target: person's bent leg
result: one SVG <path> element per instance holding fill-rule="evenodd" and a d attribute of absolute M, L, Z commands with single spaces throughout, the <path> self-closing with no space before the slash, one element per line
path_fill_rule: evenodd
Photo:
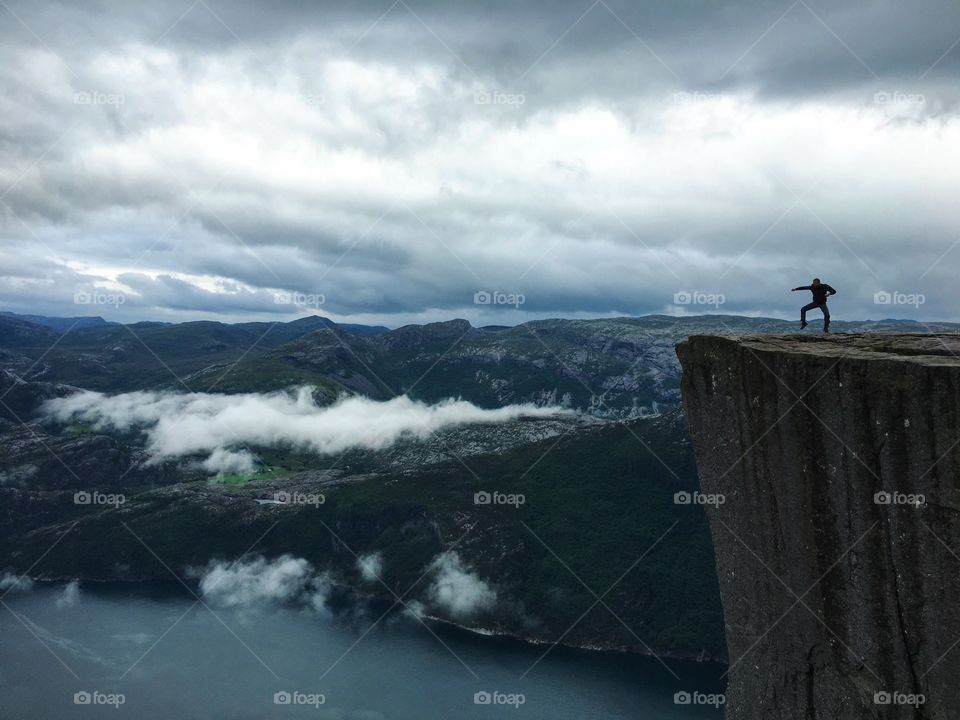
<path fill-rule="evenodd" d="M 806 324 L 806 313 L 814 308 L 818 307 L 817 303 L 811 302 L 801 308 L 801 323 Z"/>

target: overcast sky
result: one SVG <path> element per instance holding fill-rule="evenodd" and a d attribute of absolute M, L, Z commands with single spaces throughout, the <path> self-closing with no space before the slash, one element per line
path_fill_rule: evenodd
<path fill-rule="evenodd" d="M 831 306 L 835 318 L 960 319 L 960 4 L 955 0 L 786 1 L 592 0 L 544 2 L 198 0 L 54 2 L 3 0 L 0 20 L 0 309 L 58 315 L 101 315 L 108 319 L 290 319 L 315 311 L 337 320 L 391 325 L 464 316 L 476 324 L 513 324 L 531 318 L 714 312 L 792 316 L 808 296 L 788 291 L 818 275 L 840 291 Z"/>

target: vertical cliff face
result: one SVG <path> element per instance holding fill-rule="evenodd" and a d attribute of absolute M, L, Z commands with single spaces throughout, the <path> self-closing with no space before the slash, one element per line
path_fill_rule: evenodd
<path fill-rule="evenodd" d="M 703 492 L 715 545 L 730 659 L 727 717 L 734 720 L 764 718 L 960 718 L 960 335 L 837 335 L 833 336 L 694 336 L 677 347 L 684 373 L 682 391 L 697 458 Z"/>

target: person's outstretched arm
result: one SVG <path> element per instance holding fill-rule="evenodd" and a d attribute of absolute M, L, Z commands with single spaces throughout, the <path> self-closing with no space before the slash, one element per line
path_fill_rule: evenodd
<path fill-rule="evenodd" d="M 811 290 L 811 286 L 801 286 L 799 287 L 793 288 L 791 291 Z"/>

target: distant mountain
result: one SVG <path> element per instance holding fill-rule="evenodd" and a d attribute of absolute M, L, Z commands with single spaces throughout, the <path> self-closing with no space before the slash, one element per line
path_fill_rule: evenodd
<path fill-rule="evenodd" d="M 19 314 L 6 311 L 0 311 L 0 316 L 5 316 L 48 327 L 60 332 L 64 332 L 72 328 L 80 328 L 107 325 L 109 323 L 101 317 L 97 316 L 69 317 L 65 318 L 61 317 L 51 317 L 39 315 Z"/>
<path fill-rule="evenodd" d="M 716 315 L 681 317 L 657 315 L 586 320 L 540 320 L 511 327 L 473 328 L 466 319 L 389 329 L 371 326 L 341 325 L 315 315 L 287 323 L 254 322 L 231 324 L 216 322 L 109 324 L 75 329 L 62 337 L 51 328 L 0 315 L 0 368 L 29 373 L 27 379 L 64 383 L 107 392 L 168 388 L 223 392 L 274 391 L 298 384 L 316 384 L 319 398 L 334 399 L 345 392 L 382 399 L 405 393 L 428 402 L 458 396 L 488 408 L 519 402 L 554 403 L 580 409 L 598 417 L 617 418 L 656 413 L 655 406 L 678 404 L 680 371 L 673 345 L 695 334 L 731 335 L 794 332 L 799 323 L 774 319 Z M 960 325 L 892 320 L 875 322 L 833 322 L 835 332 L 956 332 Z"/>
<path fill-rule="evenodd" d="M 329 329 L 304 335 L 297 340 L 254 357 L 245 357 L 223 377 L 219 388 L 231 392 L 273 390 L 300 382 L 333 383 L 343 391 L 382 399 L 405 393 L 428 402 L 457 396 L 489 408 L 518 402 L 555 403 L 580 409 L 600 417 L 623 417 L 655 413 L 656 404 L 678 404 L 680 369 L 674 350 L 675 343 L 697 334 L 729 335 L 791 332 L 798 323 L 773 319 L 732 316 L 702 316 L 688 317 L 650 316 L 587 320 L 549 320 L 529 322 L 513 327 L 474 328 L 464 320 L 401 327 L 372 337 L 360 337 Z M 922 332 L 928 327 L 908 321 L 835 323 L 838 331 L 869 332 L 887 330 Z M 958 330 L 960 325 L 930 324 L 937 331 Z"/>
<path fill-rule="evenodd" d="M 280 326 L 291 329 L 291 335 L 296 334 L 297 329 L 308 328 L 312 330 L 322 327 L 338 327 L 349 332 L 362 335 L 374 335 L 389 331 L 389 327 L 381 326 L 354 324 L 350 323 L 340 324 L 320 316 L 308 316 L 294 321 L 283 323 L 258 322 L 242 323 L 234 323 L 234 327 L 262 328 L 264 331 L 272 325 Z M 71 328 L 75 329 L 120 324 L 113 322 L 109 322 L 99 316 L 67 317 L 56 317 L 0 311 L 0 315 L 48 327 L 63 332 Z M 130 324 L 132 327 L 143 326 L 163 326 L 167 327 L 184 323 L 146 321 Z"/>
<path fill-rule="evenodd" d="M 372 326 L 347 323 L 349 324 L 336 324 L 337 327 L 348 332 L 361 335 L 377 335 L 388 332 L 390 329 L 384 326 Z"/>
<path fill-rule="evenodd" d="M 215 389 L 216 376 L 241 359 L 251 358 L 318 330 L 344 332 L 354 337 L 374 336 L 387 330 L 379 326 L 347 325 L 342 327 L 326 318 L 311 316 L 287 323 L 256 322 L 229 324 L 210 321 L 201 321 L 171 324 L 154 322 L 77 324 L 70 332 L 60 331 L 9 313 L 0 314 L 0 368 L 29 373 L 26 379 L 54 381 L 102 391 L 120 391 L 150 388 L 175 387 L 182 390 L 193 374 L 203 370 L 212 375 L 209 386 L 190 387 L 197 390 Z"/>
<path fill-rule="evenodd" d="M 357 324 L 340 324 L 321 316 L 308 316 L 288 323 L 255 322 L 234 324 L 230 326 L 237 329 L 246 329 L 263 334 L 270 330 L 269 335 L 268 346 L 272 347 L 295 339 L 309 332 L 327 328 L 335 328 L 355 334 L 368 336 L 380 334 L 390 330 L 383 326 L 373 326 Z M 268 340 L 265 334 L 263 339 Z"/>
<path fill-rule="evenodd" d="M 26 347 L 34 347 L 51 344 L 56 341 L 57 335 L 51 328 L 24 320 L 14 316 L 3 314 L 0 318 L 0 348 L 6 349 Z"/>

